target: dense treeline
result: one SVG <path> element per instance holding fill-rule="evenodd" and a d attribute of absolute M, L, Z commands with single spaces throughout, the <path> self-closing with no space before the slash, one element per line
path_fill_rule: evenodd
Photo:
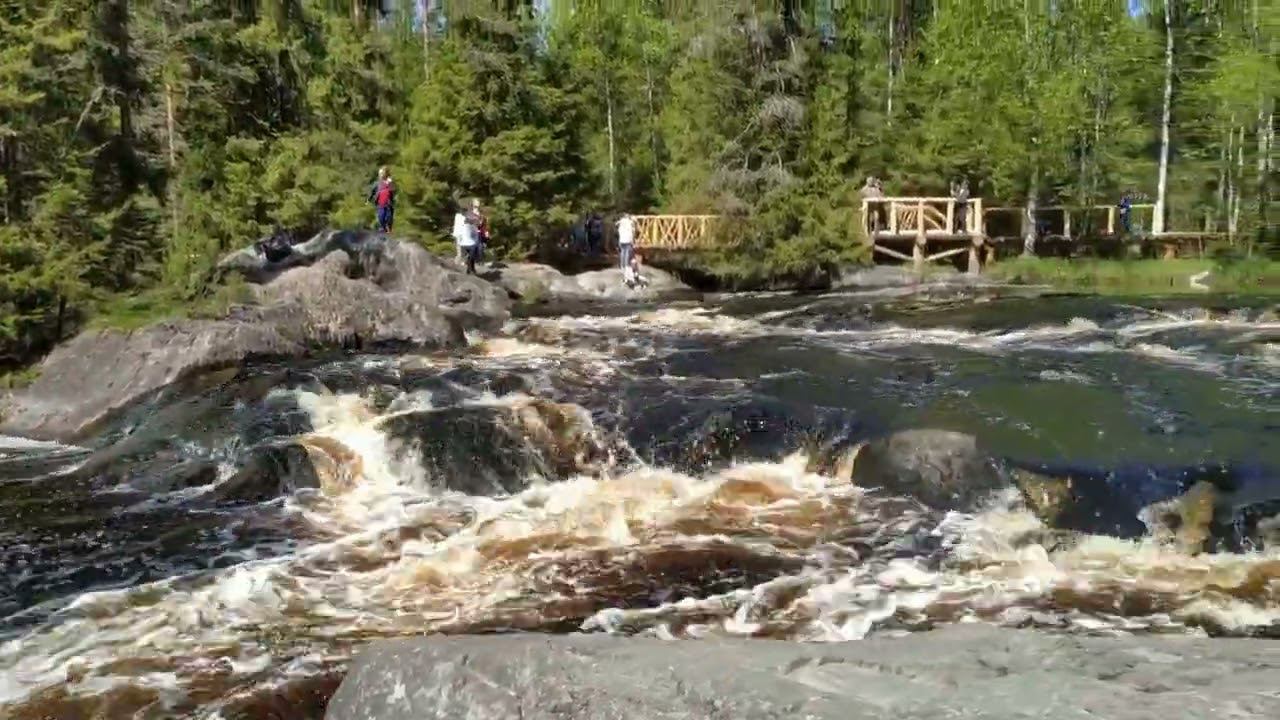
<path fill-rule="evenodd" d="M 211 293 L 218 254 L 279 227 L 371 224 L 365 191 L 378 165 L 389 164 L 400 188 L 396 231 L 435 246 L 446 244 L 450 204 L 477 195 L 490 207 L 498 252 L 517 256 L 558 235 L 586 208 L 720 212 L 741 216 L 735 264 L 796 270 L 857 255 L 857 186 L 868 173 L 882 177 L 890 194 L 944 193 L 951 178 L 966 176 L 976 194 L 1011 204 L 1111 202 L 1129 188 L 1161 201 L 1167 228 L 1229 230 L 1243 247 L 1267 228 L 1274 159 L 1274 110 L 1280 86 L 1277 0 L 1170 0 L 1169 4 L 1091 0 L 1011 3 L 928 0 L 769 2 L 695 0 L 442 2 L 429 0 L 0 0 L 0 347 L 9 366 L 38 354 L 113 298 L 147 296 L 188 304 Z"/>

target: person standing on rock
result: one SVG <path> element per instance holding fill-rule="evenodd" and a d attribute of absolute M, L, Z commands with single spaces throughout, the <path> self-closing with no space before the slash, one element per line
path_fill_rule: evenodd
<path fill-rule="evenodd" d="M 490 240 L 490 229 L 487 219 L 482 210 L 479 199 L 473 199 L 468 214 L 468 220 L 475 230 L 476 244 L 475 256 L 477 262 L 481 261 L 484 251 Z"/>
<path fill-rule="evenodd" d="M 465 261 L 467 274 L 475 274 L 475 266 L 478 254 L 478 228 L 472 223 L 473 218 L 463 207 L 459 207 L 454 222 L 454 236 L 460 254 Z"/>
<path fill-rule="evenodd" d="M 617 224 L 617 234 L 621 269 L 625 280 L 628 276 L 631 266 L 631 261 L 634 250 L 634 221 L 630 213 L 623 213 Z"/>
<path fill-rule="evenodd" d="M 599 255 L 603 246 L 604 227 L 604 223 L 599 213 L 593 211 L 588 217 L 586 221 L 587 245 L 589 254 L 593 256 Z"/>
<path fill-rule="evenodd" d="M 373 185 L 369 194 L 369 201 L 375 205 L 376 211 L 376 220 L 378 231 L 384 233 L 391 233 L 394 217 L 394 205 L 395 189 L 388 169 L 384 166 L 378 170 L 378 178 Z"/>

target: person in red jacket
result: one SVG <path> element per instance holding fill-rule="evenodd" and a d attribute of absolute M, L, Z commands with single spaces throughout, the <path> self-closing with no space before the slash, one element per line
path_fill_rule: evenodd
<path fill-rule="evenodd" d="M 393 227 L 394 213 L 395 188 L 387 167 L 381 167 L 379 171 L 377 180 L 370 189 L 369 200 L 376 206 L 376 218 L 378 231 L 384 233 L 390 233 Z"/>

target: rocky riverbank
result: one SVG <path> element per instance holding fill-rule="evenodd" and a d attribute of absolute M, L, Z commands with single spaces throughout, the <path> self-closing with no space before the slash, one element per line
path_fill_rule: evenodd
<path fill-rule="evenodd" d="M 236 367 L 254 359 L 287 358 L 345 350 L 373 351 L 434 350 L 465 345 L 465 330 L 496 331 L 508 317 L 513 300 L 528 304 L 594 301 L 652 301 L 696 297 L 694 292 L 663 270 L 646 269 L 644 285 L 629 288 L 616 268 L 567 276 L 547 266 L 533 264 L 493 265 L 481 277 L 465 275 L 454 262 L 436 257 L 417 245 L 368 232 L 325 231 L 274 259 L 257 244 L 230 254 L 219 263 L 220 273 L 239 276 L 249 283 L 254 301 L 217 318 L 170 321 L 133 331 L 111 329 L 86 331 L 60 346 L 40 364 L 35 382 L 3 398 L 0 432 L 39 439 L 73 441 L 88 435 L 105 420 L 165 388 L 208 370 Z"/>
<path fill-rule="evenodd" d="M 375 643 L 359 656 L 328 707 L 327 720 L 413 720 L 429 717 L 481 720 L 628 720 L 677 719 L 792 720 L 973 717 L 994 720 L 1032 718 L 1133 720 L 1234 718 L 1238 720 L 1280 717 L 1280 642 L 1183 638 L 1067 636 L 973 624 L 908 636 L 832 644 L 805 644 L 765 640 L 717 639 L 685 641 L 599 636 L 537 636 L 408 638 Z"/>

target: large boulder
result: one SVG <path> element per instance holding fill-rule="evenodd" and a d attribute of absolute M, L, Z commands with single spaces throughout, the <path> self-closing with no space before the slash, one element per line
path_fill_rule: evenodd
<path fill-rule="evenodd" d="M 499 495 L 524 491 L 532 479 L 561 480 L 575 475 L 600 472 L 611 450 L 592 425 L 589 413 L 579 406 L 532 398 L 519 398 L 509 403 L 484 406 L 468 406 L 428 411 L 398 413 L 382 421 L 379 428 L 419 466 L 434 485 L 470 495 Z"/>
<path fill-rule="evenodd" d="M 420 637 L 377 642 L 361 653 L 328 705 L 326 720 L 417 720 L 421 718 L 467 718 L 471 720 L 704 720 L 721 718 L 739 720 L 868 720 L 884 718 L 982 718 L 993 720 L 1032 718 L 1136 720 L 1171 717 L 1206 720 L 1228 715 L 1243 720 L 1280 717 L 1280 644 L 1257 640 L 1062 636 L 966 624 L 898 639 L 878 638 L 840 644 L 809 644 L 757 639 L 671 641 L 591 635 L 549 636 Z"/>
<path fill-rule="evenodd" d="M 658 268 L 644 267 L 641 273 L 643 283 L 629 286 L 624 282 L 622 270 L 615 268 L 566 275 L 549 266 L 531 263 L 515 263 L 495 266 L 484 275 L 505 289 L 514 297 L 528 303 L 566 301 L 610 301 L 615 302 L 642 301 L 646 302 L 697 298 L 698 293 L 673 275 Z"/>
<path fill-rule="evenodd" d="M 996 464 L 982 449 L 974 436 L 952 431 L 921 429 L 903 431 L 869 441 L 858 448 L 852 461 L 851 478 L 854 484 L 867 488 L 879 488 L 893 494 L 910 496 L 930 507 L 941 510 L 973 510 L 994 491 L 1010 485 Z"/>
<path fill-rule="evenodd" d="M 221 318 L 164 322 L 135 331 L 99 330 L 85 332 L 57 348 L 41 364 L 36 382 L 5 397 L 0 432 L 42 439 L 75 440 L 92 433 L 102 422 L 164 388 L 208 370 L 238 366 L 257 358 L 297 357 L 320 351 L 352 349 L 364 351 L 446 348 L 465 345 L 465 328 L 496 329 L 507 319 L 510 301 L 504 291 L 478 278 L 465 275 L 417 246 L 370 233 L 330 230 L 299 246 L 282 261 L 272 262 L 254 248 L 236 252 L 220 263 L 224 273 L 241 273 L 252 283 L 255 304 L 236 307 Z"/>

